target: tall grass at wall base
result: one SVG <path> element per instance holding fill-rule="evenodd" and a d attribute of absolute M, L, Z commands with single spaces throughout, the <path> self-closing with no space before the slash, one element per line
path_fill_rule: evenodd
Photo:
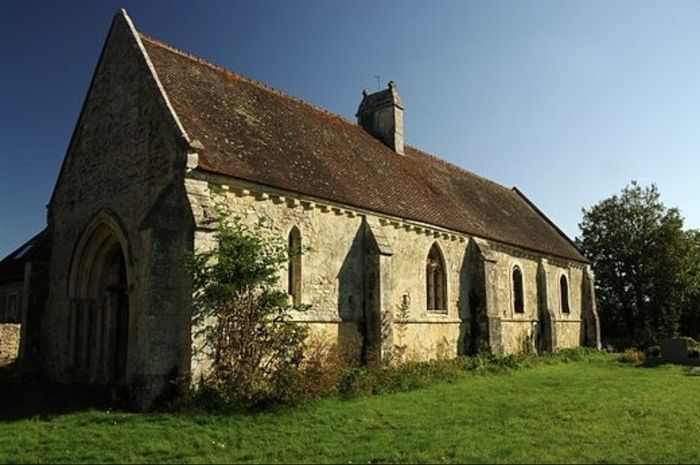
<path fill-rule="evenodd" d="M 440 359 L 418 362 L 406 362 L 395 365 L 382 365 L 363 367 L 354 367 L 347 370 L 337 394 L 344 397 L 401 392 L 425 387 L 438 382 L 450 382 L 469 376 L 503 374 L 543 364 L 603 360 L 604 356 L 600 352 L 585 348 L 568 349 L 549 354 L 539 355 L 518 355 L 496 356 L 486 355 L 464 356 L 448 359 Z"/>
<path fill-rule="evenodd" d="M 220 392 L 209 388 L 204 382 L 196 391 L 174 404 L 178 408 L 200 408 L 210 411 L 234 411 L 248 409 L 258 410 L 277 405 L 296 405 L 324 397 L 335 396 L 346 398 L 411 391 L 444 382 L 452 382 L 471 376 L 502 375 L 534 366 L 561 363 L 607 360 L 601 352 L 587 348 L 567 349 L 540 355 L 514 355 L 500 356 L 486 355 L 460 356 L 453 358 L 443 358 L 427 361 L 410 361 L 392 364 L 377 363 L 364 366 L 360 366 L 341 357 L 334 348 L 314 351 L 314 356 L 298 370 L 291 370 L 282 377 L 273 390 L 260 396 L 254 404 L 249 406 L 238 405 Z"/>

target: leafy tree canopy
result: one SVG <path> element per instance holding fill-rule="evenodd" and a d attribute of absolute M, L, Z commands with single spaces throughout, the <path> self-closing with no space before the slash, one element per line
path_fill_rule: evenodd
<path fill-rule="evenodd" d="M 617 346 L 633 345 L 642 347 L 656 343 L 659 338 L 682 334 L 698 336 L 697 298 L 700 287 L 700 232 L 683 230 L 683 219 L 677 208 L 668 208 L 661 202 L 658 188 L 654 185 L 643 187 L 633 180 L 621 193 L 603 200 L 589 209 L 583 209 L 583 220 L 579 225 L 581 233 L 578 243 L 591 262 L 596 276 L 596 288 L 603 340 Z"/>

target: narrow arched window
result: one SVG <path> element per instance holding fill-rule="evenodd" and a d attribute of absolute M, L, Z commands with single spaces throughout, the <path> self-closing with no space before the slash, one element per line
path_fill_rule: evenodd
<path fill-rule="evenodd" d="M 444 260 L 436 242 L 431 248 L 428 254 L 426 265 L 426 281 L 427 309 L 431 311 L 444 311 L 447 309 L 446 304 L 446 277 Z"/>
<path fill-rule="evenodd" d="M 289 257 L 288 270 L 288 292 L 292 297 L 293 304 L 298 306 L 301 302 L 301 268 L 302 264 L 301 260 L 302 256 L 301 249 L 302 246 L 300 230 L 295 226 L 289 231 L 288 242 L 288 253 Z"/>
<path fill-rule="evenodd" d="M 513 304 L 514 312 L 519 313 L 524 313 L 524 303 L 523 282 L 523 278 L 522 273 L 519 267 L 515 266 L 512 273 Z"/>
<path fill-rule="evenodd" d="M 562 313 L 570 313 L 569 300 L 569 296 L 568 281 L 565 275 L 562 275 L 560 279 L 560 295 L 561 309 Z"/>

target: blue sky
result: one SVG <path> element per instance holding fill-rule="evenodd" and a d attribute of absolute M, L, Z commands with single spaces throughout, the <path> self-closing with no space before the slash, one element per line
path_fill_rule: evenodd
<path fill-rule="evenodd" d="M 391 78 L 397 82 L 405 107 L 406 142 L 507 186 L 517 186 L 572 238 L 577 235 L 582 210 L 617 192 L 634 179 L 645 185 L 655 181 L 667 206 L 679 206 L 688 227 L 700 228 L 700 1 L 442 1 L 438 2 L 256 1 L 128 1 L 44 2 L 3 0 L 0 4 L 0 141 L 0 257 L 8 253 L 45 226 L 45 210 L 110 23 L 117 9 L 124 6 L 140 31 L 352 120 L 364 88 L 377 89 L 377 74 L 383 87 Z"/>

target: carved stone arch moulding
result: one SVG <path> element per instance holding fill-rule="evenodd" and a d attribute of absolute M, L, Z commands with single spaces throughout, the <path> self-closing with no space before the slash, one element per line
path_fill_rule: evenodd
<path fill-rule="evenodd" d="M 87 222 L 75 245 L 70 264 L 69 277 L 67 284 L 67 290 L 69 298 L 86 298 L 90 284 L 90 275 L 99 274 L 99 270 L 94 270 L 95 266 L 100 266 L 100 255 L 108 249 L 110 244 L 118 243 L 124 257 L 127 283 L 131 287 L 133 280 L 132 274 L 133 260 L 130 243 L 123 223 L 115 213 L 109 209 L 101 209 Z"/>

